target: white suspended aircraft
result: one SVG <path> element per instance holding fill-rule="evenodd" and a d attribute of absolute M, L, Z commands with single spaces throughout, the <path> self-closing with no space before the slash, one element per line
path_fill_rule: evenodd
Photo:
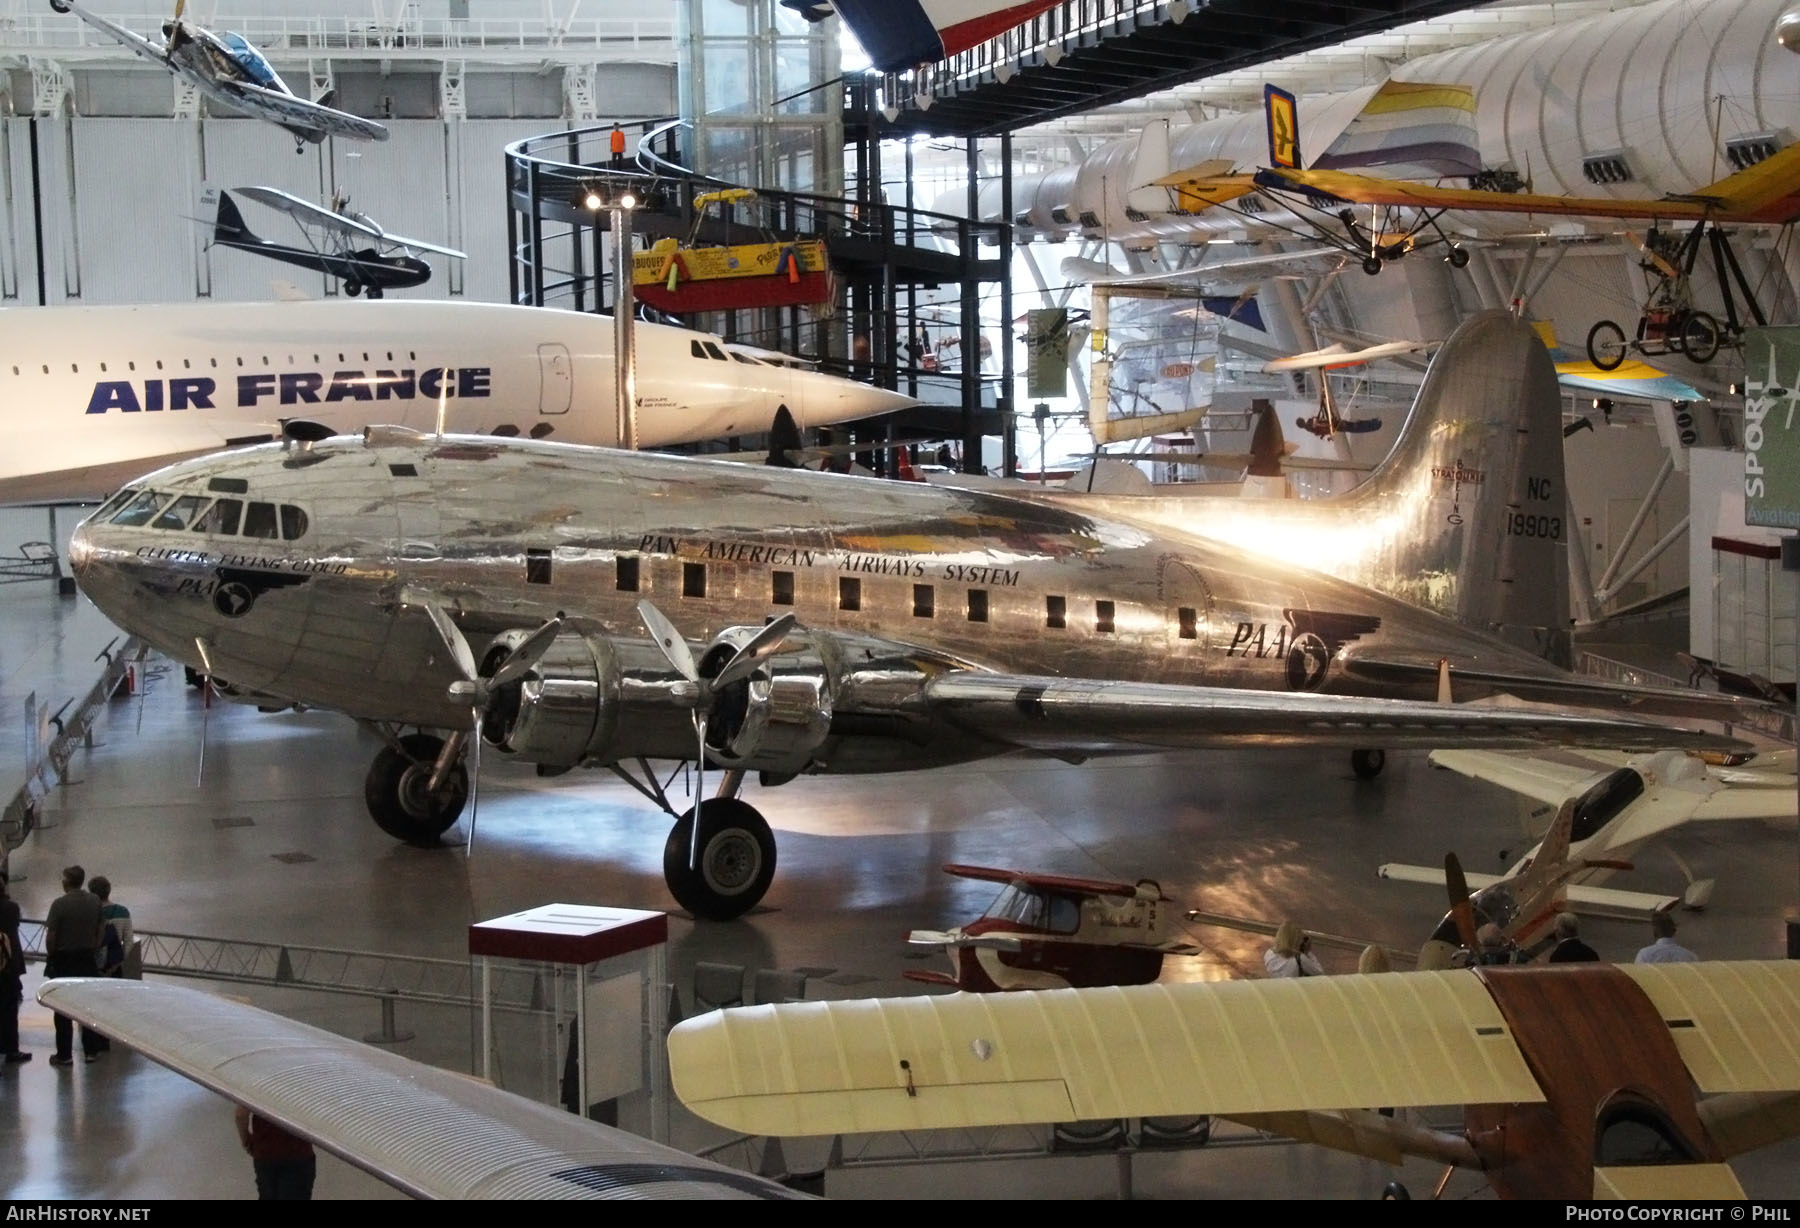
<path fill-rule="evenodd" d="M 131 478 L 174 459 L 277 438 L 284 420 L 307 419 L 340 433 L 388 422 L 428 431 L 444 430 L 606 445 L 618 443 L 613 320 L 595 314 L 487 303 L 314 301 L 8 309 L 0 313 L 0 397 L 12 410 L 0 417 L 0 502 L 89 501 L 103 498 Z M 783 406 L 798 429 L 890 413 L 917 403 L 901 394 L 809 370 L 769 363 L 714 336 L 664 325 L 635 324 L 637 440 L 642 448 L 771 431 Z"/>
<path fill-rule="evenodd" d="M 182 20 L 186 0 L 178 0 L 172 19 L 162 25 L 162 42 L 132 32 L 70 0 L 48 0 L 53 11 L 72 14 L 146 60 L 187 81 L 211 99 L 234 110 L 279 125 L 296 139 L 296 153 L 331 136 L 384 142 L 390 134 L 382 124 L 330 107 L 331 91 L 316 102 L 296 96 L 262 54 L 241 35 L 228 31 L 221 34 Z"/>
<path fill-rule="evenodd" d="M 44 982 L 38 1001 L 136 1049 L 146 1057 L 234 1101 L 415 1198 L 438 1200 L 500 1199 L 631 1200 L 797 1199 L 805 1197 L 779 1184 L 519 1096 L 454 1071 L 440 1069 L 200 990 L 143 981 L 66 978 Z"/>
<path fill-rule="evenodd" d="M 691 760 L 725 769 L 718 797 L 695 778 L 695 805 L 677 818 L 664 847 L 664 875 L 675 898 L 702 918 L 731 919 L 756 905 L 774 879 L 776 843 L 767 821 L 738 794 L 752 772 L 768 787 L 804 774 L 916 770 L 1020 751 L 1071 759 L 1130 750 L 1257 746 L 1740 746 L 1737 742 L 1634 719 L 1641 712 L 1731 719 L 1753 703 L 1709 693 L 1622 688 L 1565 673 L 1529 653 L 1394 597 L 1177 530 L 1158 530 L 1090 508 L 930 486 L 545 443 L 372 428 L 364 436 L 251 448 L 176 465 L 130 484 L 77 529 L 69 554 L 80 585 L 113 621 L 165 653 L 250 695 L 349 713 L 374 723 L 387 739 L 364 781 L 371 816 L 395 838 L 436 846 L 470 799 L 484 742 L 550 773 L 588 764 L 616 771 L 675 816 L 650 760 Z M 1393 592 L 1418 592 L 1420 571 L 1444 581 L 1447 555 L 1413 548 L 1447 525 L 1494 592 L 1525 588 L 1567 568 L 1560 550 L 1504 512 L 1547 486 L 1519 421 L 1557 395 L 1548 356 L 1526 323 L 1493 312 L 1468 321 L 1442 348 L 1414 409 L 1425 447 L 1365 483 L 1367 498 L 1389 505 L 1381 543 Z M 1469 704 L 1503 695 L 1560 707 Z M 1458 479 L 1455 455 L 1493 480 Z"/>
<path fill-rule="evenodd" d="M 1617 864 L 1647 842 L 1692 821 L 1794 819 L 1798 808 L 1792 751 L 1761 754 L 1739 765 L 1709 764 L 1704 756 L 1668 751 L 1628 756 L 1584 752 L 1585 767 L 1536 756 L 1477 750 L 1439 750 L 1429 757 L 1433 765 L 1499 785 L 1553 809 L 1573 802 L 1574 821 L 1565 855 L 1570 863 L 1596 862 L 1567 876 L 1563 890 L 1568 904 L 1578 910 L 1640 916 L 1679 904 L 1698 909 L 1709 901 L 1715 881 L 1697 878 L 1682 864 L 1689 885 L 1679 897 L 1596 886 L 1622 867 Z M 1389 863 L 1378 868 L 1383 878 L 1442 886 L 1446 875 L 1442 868 Z M 1542 846 L 1535 844 L 1503 875 L 1465 874 L 1468 887 L 1478 890 L 1518 877 L 1541 856 Z"/>

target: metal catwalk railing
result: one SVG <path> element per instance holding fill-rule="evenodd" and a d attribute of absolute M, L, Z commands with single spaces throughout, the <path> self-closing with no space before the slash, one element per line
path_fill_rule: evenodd
<path fill-rule="evenodd" d="M 1577 672 L 1624 685 L 1667 688 L 1681 690 L 1699 690 L 1692 680 L 1665 674 L 1587 652 L 1581 652 L 1576 663 Z M 1767 705 L 1759 709 L 1747 709 L 1735 725 L 1791 745 L 1796 741 L 1795 713 L 1772 705 Z"/>
<path fill-rule="evenodd" d="M 144 973 L 277 988 L 295 988 L 414 1003 L 467 1007 L 480 1003 L 479 964 L 473 960 L 438 959 L 284 943 L 270 943 L 138 930 L 133 937 Z M 491 967 L 495 1009 L 534 1012 L 548 1009 L 543 970 L 497 962 Z M 43 958 L 43 921 L 27 920 L 21 924 L 21 940 L 30 961 Z"/>

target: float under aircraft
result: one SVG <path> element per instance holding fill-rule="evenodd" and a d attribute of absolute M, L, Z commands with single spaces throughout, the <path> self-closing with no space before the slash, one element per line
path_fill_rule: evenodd
<path fill-rule="evenodd" d="M 339 301 L 22 308 L 0 311 L 0 397 L 17 410 L 0 417 L 0 502 L 101 500 L 125 481 L 173 459 L 279 438 L 282 421 L 301 418 L 347 433 L 373 423 L 392 423 L 453 431 L 609 445 L 619 442 L 613 320 L 588 313 L 475 302 L 355 302 Z M 706 333 L 640 322 L 635 325 L 637 441 L 647 447 L 770 431 L 783 406 L 798 429 L 894 412 L 917 402 L 900 394 L 805 369 L 772 364 Z"/>
<path fill-rule="evenodd" d="M 775 843 L 766 820 L 738 795 L 749 772 L 776 786 L 802 773 L 870 773 L 927 768 L 1018 751 L 1075 759 L 1112 752 L 1264 745 L 1378 746 L 1711 745 L 1721 740 L 1607 713 L 1455 702 L 1500 697 L 1688 715 L 1740 715 L 1748 701 L 1702 693 L 1624 688 L 1578 678 L 1506 643 L 1393 597 L 1250 552 L 1078 508 L 968 490 L 554 444 L 371 427 L 363 436 L 255 447 L 175 465 L 129 484 L 76 530 L 69 555 L 83 589 L 121 628 L 244 693 L 361 716 L 387 735 L 364 790 L 374 819 L 395 837 L 432 845 L 456 821 L 470 788 L 464 753 L 486 743 L 550 773 L 583 765 L 610 767 L 674 814 L 647 761 L 695 759 L 725 769 L 721 791 L 678 818 L 665 847 L 664 872 L 675 898 L 701 917 L 732 918 L 759 901 L 775 873 Z M 1365 527 L 1388 550 L 1396 589 L 1413 592 L 1422 566 L 1447 585 L 1443 556 L 1393 548 L 1451 516 L 1493 588 L 1546 578 L 1517 568 L 1567 565 L 1504 506 L 1544 480 L 1530 466 L 1518 404 L 1555 385 L 1547 354 L 1526 324 L 1494 312 L 1470 321 L 1446 342 L 1420 390 L 1419 431 L 1489 472 L 1476 482 L 1422 452 L 1364 484 L 1392 523 Z"/>
<path fill-rule="evenodd" d="M 821 1001 L 726 1010 L 683 1021 L 668 1038 L 674 1090 L 691 1111 L 732 1131 L 765 1136 L 852 1134 L 1211 1114 L 1395 1165 L 1411 1155 L 1480 1171 L 1500 1198 L 1743 1199 L 1730 1159 L 1800 1133 L 1800 962 L 1745 962 L 1619 966 L 1591 963 L 862 1000 Z M 1374 1107 L 1464 1106 L 1461 1129 L 1439 1129 L 1382 1115 Z"/>
<path fill-rule="evenodd" d="M 1699 821 L 1793 819 L 1797 808 L 1793 751 L 1776 752 L 1736 763 L 1707 763 L 1708 756 L 1666 751 L 1625 757 L 1593 753 L 1587 767 L 1526 755 L 1464 750 L 1433 752 L 1432 765 L 1496 784 L 1550 807 L 1572 806 L 1574 828 L 1564 854 L 1578 870 L 1565 878 L 1564 897 L 1575 910 L 1639 916 L 1680 904 L 1699 909 L 1710 900 L 1713 879 L 1696 879 L 1681 866 L 1690 883 L 1679 897 L 1597 887 L 1643 844 L 1687 823 Z M 1502 876 L 1468 874 L 1466 884 L 1479 890 L 1518 877 L 1543 860 L 1543 846 L 1535 844 Z M 1382 878 L 1443 885 L 1443 870 L 1389 863 L 1378 868 Z"/>
<path fill-rule="evenodd" d="M 202 199 L 202 208 L 214 211 L 211 245 L 227 247 L 316 271 L 340 279 L 344 293 L 352 298 L 366 292 L 369 298 L 382 298 L 386 290 L 419 286 L 431 278 L 431 266 L 416 253 L 427 252 L 461 260 L 466 254 L 453 249 L 386 232 L 371 217 L 348 209 L 348 200 L 339 196 L 329 209 L 276 189 L 253 186 L 234 189 L 242 196 L 288 215 L 297 224 L 308 245 L 300 247 L 276 243 L 251 231 L 231 196 L 222 189 L 210 189 Z"/>
<path fill-rule="evenodd" d="M 330 107 L 330 90 L 317 103 L 295 95 L 258 49 L 236 32 L 218 33 L 181 20 L 186 0 L 178 0 L 172 19 L 163 24 L 161 43 L 133 32 L 69 0 L 50 0 L 50 8 L 59 13 L 70 13 L 138 55 L 191 84 L 210 99 L 236 111 L 274 123 L 288 131 L 296 140 L 296 153 L 331 136 L 378 141 L 388 140 L 388 131 L 382 124 Z"/>
<path fill-rule="evenodd" d="M 980 992 L 1151 983 L 1160 975 L 1165 954 L 1195 955 L 1200 948 L 1179 937 L 1180 912 L 1152 879 L 1127 883 L 954 864 L 942 868 L 953 876 L 1003 884 L 1002 892 L 978 919 L 947 931 L 914 930 L 909 936 L 910 944 L 946 948 L 954 972 L 906 970 L 905 979 Z"/>
<path fill-rule="evenodd" d="M 144 981 L 65 978 L 44 983 L 40 1002 L 105 1034 L 417 1199 L 791 1200 L 806 1197 L 786 1187 L 494 1087 L 462 1073 L 434 1067 L 200 990 Z"/>

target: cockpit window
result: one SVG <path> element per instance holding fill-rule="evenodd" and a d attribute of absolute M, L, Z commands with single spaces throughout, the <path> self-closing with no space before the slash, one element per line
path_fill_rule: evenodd
<path fill-rule="evenodd" d="M 696 339 L 690 341 L 690 352 L 693 357 L 703 359 L 707 357 L 706 353 L 700 341 Z"/>
<path fill-rule="evenodd" d="M 750 365 L 764 365 L 760 360 L 736 351 L 731 351 L 730 354 L 733 359 L 738 362 Z"/>
<path fill-rule="evenodd" d="M 242 535 L 247 537 L 275 539 L 279 537 L 276 507 L 273 503 L 253 502 L 248 505 L 242 528 Z"/>
<path fill-rule="evenodd" d="M 708 341 L 703 344 L 707 355 L 711 358 L 718 361 L 728 361 L 724 352 L 716 343 Z"/>
<path fill-rule="evenodd" d="M 210 501 L 208 496 L 187 495 L 178 497 L 153 520 L 150 527 L 161 530 L 186 530 L 201 510 Z"/>
<path fill-rule="evenodd" d="M 1604 778 L 1585 792 L 1577 802 L 1571 833 L 1571 841 L 1579 842 L 1590 838 L 1645 792 L 1645 784 L 1641 775 L 1633 769 L 1623 767 Z"/>
<path fill-rule="evenodd" d="M 1628 1091 L 1616 1093 L 1603 1103 L 1596 1117 L 1595 1162 L 1597 1167 L 1649 1166 L 1700 1162 L 1701 1157 L 1661 1108 Z"/>
<path fill-rule="evenodd" d="M 104 521 L 108 518 L 126 501 L 138 493 L 135 489 L 127 487 L 117 492 L 110 498 L 94 513 L 93 518 L 97 524 Z"/>
<path fill-rule="evenodd" d="M 308 526 L 308 518 L 303 510 L 293 505 L 281 505 L 279 511 L 282 539 L 287 540 L 294 540 L 304 535 Z"/>
<path fill-rule="evenodd" d="M 164 493 L 145 491 L 140 493 L 112 518 L 110 523 L 123 526 L 140 526 L 146 524 L 157 510 L 169 498 Z"/>
<path fill-rule="evenodd" d="M 223 498 L 216 501 L 195 523 L 193 529 L 198 532 L 219 535 L 237 535 L 244 503 L 240 500 Z"/>

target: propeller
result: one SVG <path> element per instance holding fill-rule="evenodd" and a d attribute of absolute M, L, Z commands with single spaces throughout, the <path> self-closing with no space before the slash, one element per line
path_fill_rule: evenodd
<path fill-rule="evenodd" d="M 704 771 L 707 727 L 719 694 L 746 677 L 779 649 L 798 621 L 791 612 L 771 620 L 735 651 L 712 677 L 703 677 L 685 640 L 669 619 L 647 599 L 638 601 L 638 615 L 667 661 L 683 681 L 675 690 L 676 699 L 688 706 L 696 735 L 695 783 L 693 792 L 695 819 L 691 832 L 690 865 L 697 864 L 699 839 L 699 812 L 704 793 Z"/>
<path fill-rule="evenodd" d="M 501 659 L 490 676 L 480 674 L 469 643 L 443 607 L 433 602 L 425 602 L 424 608 L 439 636 L 446 646 L 461 677 L 449 685 L 449 698 L 468 703 L 471 716 L 469 823 L 468 853 L 473 851 L 478 807 L 484 714 L 494 696 L 506 687 L 522 679 L 545 655 L 562 629 L 563 617 L 560 612 L 532 632 Z"/>
<path fill-rule="evenodd" d="M 1446 887 L 1450 902 L 1450 912 L 1455 921 L 1459 938 L 1464 948 L 1473 954 L 1480 951 L 1473 903 L 1464 872 L 1456 855 L 1452 852 L 1446 854 L 1445 861 Z"/>

